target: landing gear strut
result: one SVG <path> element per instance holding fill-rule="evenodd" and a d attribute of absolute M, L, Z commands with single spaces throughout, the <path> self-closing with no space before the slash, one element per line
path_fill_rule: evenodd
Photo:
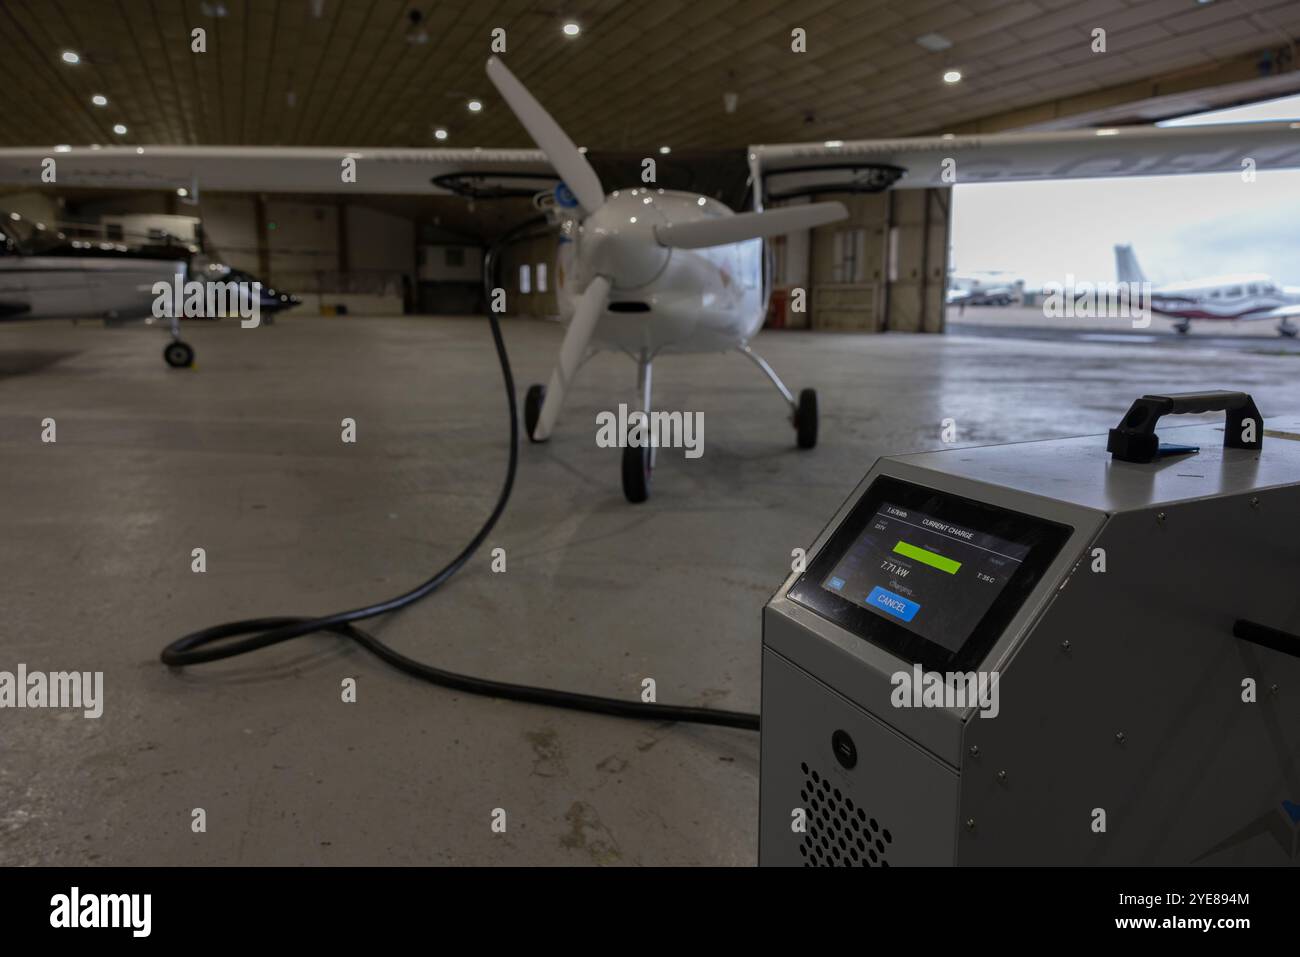
<path fill-rule="evenodd" d="M 797 446 L 802 449 L 811 449 L 817 444 L 819 415 L 816 390 L 809 388 L 802 390 L 797 401 L 770 365 L 746 345 L 738 350 L 748 358 L 764 373 L 785 399 L 791 410 L 791 421 L 796 431 Z"/>

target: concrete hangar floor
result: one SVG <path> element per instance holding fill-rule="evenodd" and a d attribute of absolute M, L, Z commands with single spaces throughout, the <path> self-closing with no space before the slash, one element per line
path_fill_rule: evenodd
<path fill-rule="evenodd" d="M 634 722 L 457 694 L 412 680 L 335 636 L 312 637 L 230 661 L 174 673 L 157 662 L 161 646 L 186 631 L 240 616 L 322 613 L 388 596 L 427 576 L 471 536 L 496 498 L 505 463 L 507 418 L 485 320 L 286 318 L 253 332 L 224 321 L 186 329 L 201 359 L 192 371 L 165 368 L 157 330 L 39 322 L 0 328 L 0 426 L 6 658 L 33 668 L 103 670 L 106 708 L 99 721 L 7 710 L 0 778 L 0 864 L 207 864 L 436 863 L 752 864 L 756 858 L 758 735 L 746 731 Z M 630 507 L 620 491 L 618 451 L 596 447 L 594 414 L 634 397 L 634 366 L 621 356 L 598 356 L 584 368 L 550 444 L 523 447 L 514 499 L 483 552 L 438 596 L 373 625 L 375 633 L 412 657 L 495 678 L 635 699 L 646 676 L 656 679 L 658 701 L 752 711 L 758 708 L 760 608 L 788 572 L 791 549 L 807 545 L 879 454 L 941 447 L 941 420 L 955 418 L 959 443 L 976 444 L 1105 432 L 1139 393 L 1222 387 L 1252 392 L 1265 416 L 1296 411 L 1297 356 L 1252 350 L 991 338 L 771 332 L 756 343 L 793 387 L 816 386 L 822 401 L 821 441 L 813 452 L 798 452 L 779 396 L 740 356 L 674 358 L 656 364 L 656 407 L 704 412 L 705 455 L 662 452 L 650 502 Z M 518 384 L 546 380 L 562 329 L 553 323 L 509 319 L 504 328 Z M 357 443 L 340 442 L 342 418 L 356 419 Z M 506 549 L 506 572 L 490 570 L 493 547 Z M 57 442 L 41 442 L 43 419 L 56 419 Z M 205 548 L 207 572 L 191 571 L 193 548 Z M 340 700 L 345 678 L 357 680 L 356 703 Z M 506 834 L 491 829 L 496 808 L 508 812 Z M 191 830 L 193 809 L 206 811 L 206 832 Z"/>

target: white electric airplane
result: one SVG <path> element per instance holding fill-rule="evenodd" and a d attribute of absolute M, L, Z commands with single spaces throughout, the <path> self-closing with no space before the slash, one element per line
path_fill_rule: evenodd
<path fill-rule="evenodd" d="M 567 328 L 549 386 L 531 385 L 525 399 L 525 425 L 532 442 L 549 439 L 575 372 L 591 353 L 604 349 L 622 351 L 637 361 L 640 410 L 651 413 L 651 363 L 661 353 L 695 353 L 739 350 L 763 371 L 789 404 L 799 447 L 812 449 L 817 439 L 818 415 L 815 389 L 804 389 L 797 400 L 769 365 L 747 345 L 763 323 L 768 299 L 763 280 L 763 239 L 847 218 L 847 210 L 838 201 L 739 214 L 705 195 L 638 187 L 606 193 L 585 155 L 501 61 L 494 57 L 486 65 L 490 80 L 562 178 L 565 189 L 557 192 L 560 232 L 557 300 Z M 647 499 L 656 450 L 651 444 L 625 446 L 622 468 L 624 494 L 631 503 Z"/>
<path fill-rule="evenodd" d="M 640 405 L 649 408 L 651 363 L 661 353 L 738 350 L 756 363 L 782 392 L 803 447 L 816 442 L 816 394 L 806 389 L 798 401 L 747 345 L 762 323 L 767 296 L 762 268 L 762 239 L 842 219 L 845 209 L 837 202 L 764 209 L 764 203 L 829 194 L 863 193 L 967 183 L 1238 172 L 1246 156 L 1261 170 L 1300 167 L 1300 129 L 1286 122 L 1169 127 L 1143 126 L 1040 132 L 761 145 L 747 150 L 755 210 L 737 214 L 709 197 L 639 186 L 606 194 L 588 160 L 505 66 L 493 58 L 487 66 L 489 77 L 542 150 L 330 147 L 258 147 L 184 146 L 0 148 L 0 184 L 40 189 L 42 164 L 57 160 L 59 187 L 227 191 L 247 193 L 408 195 L 455 192 L 453 180 L 491 187 L 554 192 L 554 219 L 559 230 L 559 305 L 568 325 L 549 388 L 532 387 L 525 401 L 525 421 L 533 441 L 550 437 L 567 388 L 583 359 L 601 347 L 631 354 L 640 369 Z M 647 493 L 653 457 L 641 449 L 624 452 L 624 487 L 629 499 L 638 500 Z M 355 177 L 340 177 L 340 163 L 355 163 Z M 564 181 L 556 189 L 552 170 Z"/>
<path fill-rule="evenodd" d="M 1294 338 L 1300 330 L 1290 319 L 1300 317 L 1300 289 L 1282 287 L 1265 274 L 1243 274 L 1172 283 L 1153 288 L 1150 293 L 1151 311 L 1175 318 L 1174 329 L 1181 334 L 1188 333 L 1192 319 L 1218 322 L 1239 321 L 1278 320 L 1277 333 L 1288 338 Z M 1147 283 L 1146 277 L 1131 245 L 1115 245 L 1117 280 L 1122 283 Z"/>

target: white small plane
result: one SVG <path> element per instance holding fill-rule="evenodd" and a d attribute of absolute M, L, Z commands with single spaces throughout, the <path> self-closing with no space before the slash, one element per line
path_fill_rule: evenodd
<path fill-rule="evenodd" d="M 192 275 L 231 287 L 238 299 L 226 298 L 229 308 L 251 309 L 254 278 L 222 263 L 211 262 L 196 246 L 179 244 L 170 237 L 84 238 L 96 228 L 87 224 L 36 223 L 15 212 L 0 212 L 0 321 L 100 318 L 111 325 L 152 319 L 158 295 L 154 286 L 161 282 L 171 288 L 178 281 L 183 284 Z M 164 362 L 175 369 L 192 366 L 195 352 L 181 337 L 179 317 L 171 311 L 165 317 L 171 337 L 163 351 Z M 258 296 L 259 314 L 269 323 L 276 312 L 300 302 L 288 293 L 262 288 Z"/>
<path fill-rule="evenodd" d="M 1300 317 L 1300 289 L 1281 286 L 1265 274 L 1242 274 L 1173 283 L 1152 288 L 1150 295 L 1151 311 L 1177 319 L 1173 327 L 1180 334 L 1188 333 L 1192 320 L 1206 320 L 1216 322 L 1278 320 L 1277 333 L 1292 339 L 1300 330 L 1290 319 Z M 1117 280 L 1122 283 L 1146 283 L 1147 279 L 1131 245 L 1115 245 Z"/>
<path fill-rule="evenodd" d="M 797 399 L 748 345 L 763 321 L 768 289 L 763 270 L 762 239 L 839 220 L 846 214 L 840 202 L 763 207 L 767 203 L 814 197 L 976 183 L 1238 172 L 1246 156 L 1261 170 L 1300 167 L 1300 130 L 1289 122 L 1164 127 L 1142 126 L 983 135 L 949 135 L 896 139 L 753 145 L 746 151 L 754 210 L 736 214 L 711 197 L 639 186 L 606 194 L 586 157 L 500 61 L 488 61 L 488 76 L 541 150 L 332 147 L 160 146 L 0 148 L 0 184 L 30 188 L 41 182 L 42 165 L 56 159 L 60 187 L 209 191 L 407 195 L 462 192 L 454 184 L 474 183 L 487 197 L 495 181 L 509 195 L 553 190 L 551 217 L 559 231 L 559 307 L 568 325 L 549 387 L 533 386 L 524 401 L 529 438 L 540 442 L 551 436 L 567 389 L 583 360 L 601 347 L 626 353 L 638 363 L 641 408 L 649 408 L 651 364 L 660 354 L 737 350 L 770 377 L 789 407 L 800 447 L 817 442 L 816 394 L 808 388 Z M 654 449 L 624 452 L 624 491 L 635 502 L 648 495 Z M 340 177 L 340 164 L 355 163 L 355 177 Z"/>
<path fill-rule="evenodd" d="M 55 228 L 29 222 L 16 213 L 0 214 L 0 321 L 102 317 L 109 321 L 129 322 L 150 317 L 155 296 L 152 290 L 156 281 L 171 283 L 175 275 L 187 272 L 185 261 L 128 257 L 122 244 L 70 240 Z M 172 338 L 163 355 L 170 366 L 190 365 L 194 350 L 181 340 L 178 321 L 171 321 Z M 84 245 L 84 255 L 76 254 Z"/>
<path fill-rule="evenodd" d="M 977 305 L 1007 306 L 1022 298 L 1024 290 L 1024 281 L 1013 277 L 1010 273 L 998 271 L 989 272 L 955 273 L 950 277 L 946 301 L 948 305 Z"/>
<path fill-rule="evenodd" d="M 501 61 L 494 57 L 486 64 L 489 78 L 563 180 L 564 190 L 557 192 L 560 234 L 557 299 L 567 329 L 548 386 L 531 385 L 525 399 L 525 425 L 532 442 L 549 439 L 574 374 L 589 355 L 604 348 L 624 352 L 637 362 L 640 410 L 651 414 L 651 364 L 660 353 L 709 353 L 737 350 L 757 364 L 788 403 L 799 448 L 813 448 L 817 440 L 818 416 L 816 390 L 804 389 L 797 400 L 769 365 L 747 345 L 764 322 L 768 290 L 764 289 L 762 239 L 847 218 L 843 203 L 829 202 L 737 214 L 723 204 L 704 195 L 639 187 L 606 193 L 585 155 Z M 647 499 L 656 450 L 651 444 L 628 444 L 624 447 L 622 469 L 624 494 L 631 503 Z"/>

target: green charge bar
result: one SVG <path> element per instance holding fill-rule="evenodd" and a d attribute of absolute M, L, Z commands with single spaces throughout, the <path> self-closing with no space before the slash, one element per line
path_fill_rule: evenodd
<path fill-rule="evenodd" d="M 922 548 L 900 541 L 893 548 L 894 552 L 909 558 L 916 560 L 950 574 L 956 574 L 962 563 Z"/>

